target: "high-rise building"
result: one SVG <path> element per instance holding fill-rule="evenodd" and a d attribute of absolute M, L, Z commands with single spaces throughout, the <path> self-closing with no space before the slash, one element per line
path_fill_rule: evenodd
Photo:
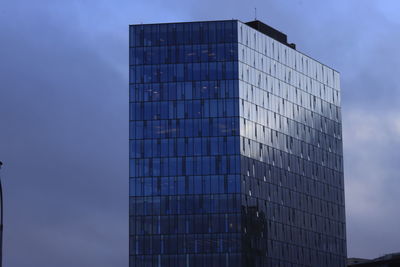
<path fill-rule="evenodd" d="M 346 244 L 339 73 L 315 60 L 297 51 L 295 45 L 287 43 L 286 35 L 258 21 L 243 23 L 237 20 L 137 25 L 130 25 L 130 267 L 226 267 L 301 266 L 346 266 Z"/>

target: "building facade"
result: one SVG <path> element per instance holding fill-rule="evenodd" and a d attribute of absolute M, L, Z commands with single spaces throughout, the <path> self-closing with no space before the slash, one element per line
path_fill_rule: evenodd
<path fill-rule="evenodd" d="M 236 20 L 221 21 L 136 25 L 130 25 L 130 246 L 130 267 L 162 266 L 209 267 L 296 266 L 346 266 L 346 253 L 340 98 L 339 73 L 295 50 L 295 45 L 287 43 L 285 35 L 258 21 L 245 23 Z"/>

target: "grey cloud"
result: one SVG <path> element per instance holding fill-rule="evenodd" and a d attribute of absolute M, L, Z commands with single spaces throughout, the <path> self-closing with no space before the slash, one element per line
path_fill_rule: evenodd
<path fill-rule="evenodd" d="M 2 37 L 1 67 L 1 157 L 6 164 L 2 174 L 6 191 L 5 266 L 126 266 L 128 258 L 127 179 L 127 94 L 126 75 L 120 72 L 104 59 L 95 42 L 107 43 L 112 47 L 106 52 L 120 58 L 125 54 L 127 36 L 118 45 L 105 38 L 96 38 L 92 42 L 90 32 L 86 36 L 81 26 L 73 23 L 74 10 L 66 8 L 64 17 L 53 16 L 50 9 L 34 9 L 37 14 L 25 8 L 10 5 L 11 10 L 21 13 L 11 22 L 4 21 Z M 69 18 L 73 20 L 66 24 Z"/>

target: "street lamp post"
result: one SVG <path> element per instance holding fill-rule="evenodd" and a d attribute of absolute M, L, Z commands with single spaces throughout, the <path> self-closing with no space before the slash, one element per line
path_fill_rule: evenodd
<path fill-rule="evenodd" d="M 0 216 L 1 216 L 0 219 L 0 267 L 2 267 L 3 253 L 3 192 L 2 188 L 1 179 L 0 180 L 0 209 L 1 207 Z M 0 170 L 2 166 L 3 164 L 0 160 L 0 168 Z"/>

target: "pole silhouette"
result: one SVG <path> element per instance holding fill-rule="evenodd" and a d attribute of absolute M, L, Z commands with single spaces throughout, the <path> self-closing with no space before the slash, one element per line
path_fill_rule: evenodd
<path fill-rule="evenodd" d="M 1 216 L 0 219 L 0 267 L 2 267 L 3 255 L 3 192 L 2 188 L 1 177 L 0 178 L 0 206 L 1 210 L 0 215 Z M 3 164 L 0 160 L 0 168 L 0 170 L 2 166 Z"/>

